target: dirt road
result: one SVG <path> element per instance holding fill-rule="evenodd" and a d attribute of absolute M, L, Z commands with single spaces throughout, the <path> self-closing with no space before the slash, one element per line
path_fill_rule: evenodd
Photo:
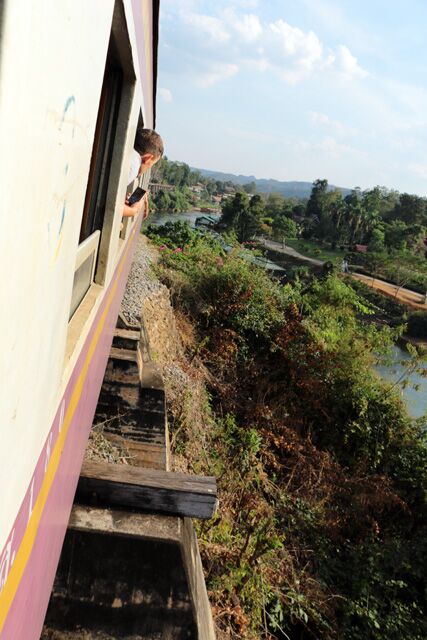
<path fill-rule="evenodd" d="M 379 279 L 353 272 L 350 275 L 354 278 L 363 282 L 369 286 L 405 305 L 413 309 L 422 310 L 427 311 L 427 304 L 424 300 L 424 296 L 416 292 L 404 288 L 400 288 L 395 285 Z M 277 242 L 260 238 L 259 240 L 264 244 L 264 246 L 273 250 L 307 262 L 321 267 L 325 262 L 315 259 L 303 255 L 292 248 L 287 246 L 283 246 L 282 243 Z"/>
<path fill-rule="evenodd" d="M 398 288 L 397 286 L 379 279 L 352 272 L 352 277 L 361 281 L 367 285 L 392 298 L 414 309 L 423 310 L 427 311 L 427 303 L 424 302 L 424 296 L 414 291 L 403 288 Z"/>
<path fill-rule="evenodd" d="M 311 258 L 300 253 L 291 247 L 282 244 L 282 243 L 264 239 L 260 238 L 257 238 L 264 246 L 273 250 L 290 256 L 309 263 L 313 264 L 317 266 L 321 266 L 325 263 L 322 261 L 317 259 Z"/>

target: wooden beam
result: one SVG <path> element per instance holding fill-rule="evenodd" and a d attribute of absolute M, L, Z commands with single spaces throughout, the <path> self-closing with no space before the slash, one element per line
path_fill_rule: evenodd
<path fill-rule="evenodd" d="M 214 515 L 217 505 L 216 479 L 212 477 L 194 476 L 184 474 L 103 462 L 85 461 L 82 468 L 76 496 L 77 501 L 89 504 L 124 507 L 131 507 L 142 511 L 192 517 L 202 519 L 209 519 Z"/>
<path fill-rule="evenodd" d="M 178 517 L 136 513 L 127 511 L 105 508 L 97 508 L 74 504 L 68 524 L 68 529 L 89 533 L 126 536 L 127 537 L 156 540 L 180 544 L 182 540 L 182 519 Z"/>

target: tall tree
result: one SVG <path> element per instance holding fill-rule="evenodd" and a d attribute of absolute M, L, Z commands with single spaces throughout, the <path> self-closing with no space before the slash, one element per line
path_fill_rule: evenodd
<path fill-rule="evenodd" d="M 385 244 L 387 248 L 396 250 L 401 251 L 406 248 L 406 238 L 407 226 L 404 221 L 399 220 L 395 220 L 386 226 L 385 233 Z"/>
<path fill-rule="evenodd" d="M 328 181 L 325 179 L 317 179 L 313 184 L 311 194 L 309 199 L 307 203 L 307 210 L 306 208 L 307 215 L 311 217 L 316 216 L 320 217 L 322 213 L 324 208 L 325 200 L 328 189 Z"/>
<path fill-rule="evenodd" d="M 256 192 L 256 185 L 255 181 L 251 181 L 251 182 L 244 184 L 243 187 L 244 191 L 248 194 L 255 194 Z"/>
<path fill-rule="evenodd" d="M 296 223 L 292 219 L 282 214 L 273 219 L 272 229 L 273 231 L 273 236 L 278 240 L 283 242 L 286 238 L 295 238 L 297 235 L 298 228 Z"/>
<path fill-rule="evenodd" d="M 155 204 L 157 211 L 168 211 L 172 210 L 173 206 L 172 200 L 168 192 L 162 190 L 157 193 L 154 199 Z"/>
<path fill-rule="evenodd" d="M 418 196 L 405 193 L 400 195 L 399 202 L 394 211 L 394 217 L 403 221 L 407 224 L 427 224 L 426 200 Z"/>
<path fill-rule="evenodd" d="M 266 215 L 270 217 L 274 217 L 282 212 L 284 203 L 284 198 L 280 194 L 276 193 L 270 193 L 267 198 L 265 205 Z"/>
<path fill-rule="evenodd" d="M 242 192 L 238 192 L 231 198 L 227 198 L 222 207 L 222 213 L 221 222 L 229 229 L 236 227 L 239 216 L 245 214 L 249 207 L 249 199 L 246 193 Z"/>
<path fill-rule="evenodd" d="M 240 212 L 237 219 L 236 229 L 239 242 L 244 242 L 252 238 L 260 231 L 261 225 L 261 219 L 265 212 L 264 208 L 264 204 L 260 195 L 254 195 L 251 199 L 248 208 Z"/>

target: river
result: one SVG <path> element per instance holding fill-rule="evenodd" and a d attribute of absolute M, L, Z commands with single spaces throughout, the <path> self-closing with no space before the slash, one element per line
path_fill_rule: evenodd
<path fill-rule="evenodd" d="M 427 410 L 427 377 L 425 378 L 418 373 L 412 373 L 409 377 L 409 383 L 403 389 L 402 385 L 398 385 L 403 399 L 411 416 L 415 418 L 421 417 Z M 376 367 L 377 371 L 384 380 L 394 383 L 402 377 L 405 371 L 405 367 L 401 363 L 401 361 L 409 361 L 411 357 L 405 350 L 398 346 L 394 346 L 392 354 L 392 360 L 391 364 Z M 161 213 L 155 214 L 149 218 L 148 223 L 152 224 L 161 225 L 169 221 L 185 221 L 189 223 L 191 227 L 194 227 L 196 218 L 205 215 L 212 217 L 219 217 L 220 214 L 204 214 L 198 211 L 187 211 L 189 212 L 175 213 L 171 214 L 165 213 Z M 418 386 L 418 391 L 413 387 Z M 427 364 L 425 368 L 427 371 Z"/>
<path fill-rule="evenodd" d="M 411 373 L 408 378 L 408 385 L 402 389 L 402 385 L 398 385 L 403 399 L 411 416 L 417 418 L 422 417 L 427 410 L 427 377 L 424 377 L 418 373 Z M 405 373 L 405 367 L 401 362 L 410 360 L 411 358 L 407 351 L 398 346 L 393 347 L 392 362 L 390 365 L 376 367 L 376 369 L 384 380 L 394 383 L 402 378 Z M 423 368 L 427 371 L 427 365 L 423 364 Z M 413 387 L 418 386 L 418 391 Z"/>
<path fill-rule="evenodd" d="M 199 217 L 206 216 L 219 219 L 221 213 L 205 213 L 198 211 L 186 211 L 188 212 L 174 213 L 155 213 L 151 216 L 150 216 L 145 224 L 149 224 L 162 225 L 169 221 L 172 222 L 180 221 L 187 222 L 191 227 L 195 227 L 195 220 Z"/>

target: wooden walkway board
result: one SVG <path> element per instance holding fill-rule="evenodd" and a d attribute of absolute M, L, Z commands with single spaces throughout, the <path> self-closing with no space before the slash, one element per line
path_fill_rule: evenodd
<path fill-rule="evenodd" d="M 89 461 L 85 461 L 82 468 L 77 491 L 77 498 L 80 502 L 100 504 L 108 506 L 131 507 L 139 510 L 205 519 L 209 519 L 214 515 L 217 505 L 216 479 L 212 477 L 193 476 L 185 474 L 169 472 L 117 464 Z"/>

